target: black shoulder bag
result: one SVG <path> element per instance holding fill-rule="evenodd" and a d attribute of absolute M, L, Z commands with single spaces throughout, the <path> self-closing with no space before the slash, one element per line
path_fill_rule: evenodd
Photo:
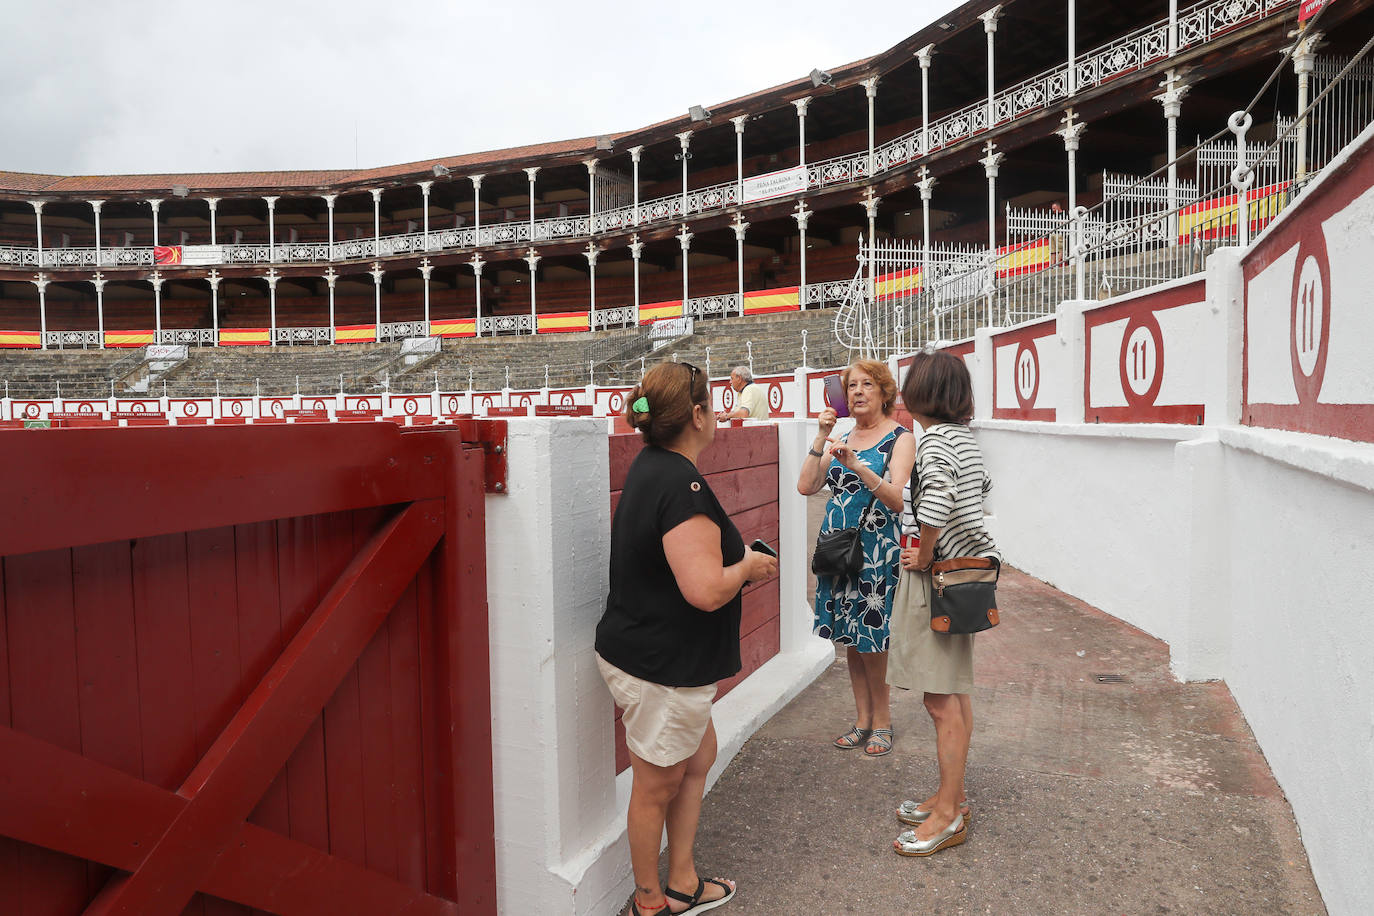
<path fill-rule="evenodd" d="M 863 554 L 860 533 L 876 498 L 876 492 L 871 492 L 870 498 L 859 518 L 858 525 L 821 533 L 818 537 L 811 564 L 812 572 L 819 576 L 850 578 L 857 576 L 861 572 L 863 564 Z M 885 478 L 891 455 L 890 449 L 879 473 L 880 478 Z M 897 442 L 894 438 L 893 449 Z"/>

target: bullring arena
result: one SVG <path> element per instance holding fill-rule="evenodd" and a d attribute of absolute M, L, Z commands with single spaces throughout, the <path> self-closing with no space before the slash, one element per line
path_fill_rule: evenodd
<path fill-rule="evenodd" d="M 998 488 L 988 521 L 1011 564 L 1159 650 L 1161 682 L 1220 694 L 1240 725 L 1178 724 L 1200 743 L 1245 739 L 1278 807 L 1263 831 L 1293 868 L 1241 900 L 1065 887 L 1038 873 L 1034 896 L 999 905 L 966 888 L 943 902 L 988 912 L 1369 912 L 1374 884 L 1365 838 L 1374 832 L 1373 616 L 1374 412 L 1369 290 L 1374 282 L 1374 5 L 1364 0 L 1216 0 L 1114 4 L 969 1 L 874 56 L 629 131 L 359 170 L 84 176 L 0 172 L 0 455 L 9 474 L 10 519 L 0 532 L 0 913 L 615 913 L 632 889 L 624 826 L 629 760 L 590 645 L 604 603 L 610 512 L 639 443 L 622 421 L 626 394 L 649 364 L 675 358 L 706 369 L 718 409 L 733 407 L 729 368 L 746 365 L 766 391 L 770 418 L 723 426 L 705 471 L 740 529 L 780 545 L 781 576 L 746 589 L 740 675 L 720 687 L 720 798 L 770 733 L 825 687 L 834 647 L 812 636 L 807 562 L 816 523 L 794 486 L 829 376 L 860 355 L 886 360 L 897 376 L 924 345 L 962 356 L 975 380 L 975 429 Z M 1113 737 L 1175 813 L 1207 808 L 1235 779 L 1125 733 Z M 1070 681 L 1105 677 L 1081 719 L 1144 702 L 1108 668 L 1128 664 L 1112 652 L 1074 667 Z M 1252 880 L 1205 869 L 1241 822 L 1219 820 L 1207 831 L 1167 837 L 1219 889 Z M 844 912 L 779 882 L 728 911 Z M 1011 608 L 1000 638 L 1045 630 Z M 994 868 L 998 813 L 990 807 L 980 839 Z M 979 669 L 988 696 L 1013 683 Z"/>

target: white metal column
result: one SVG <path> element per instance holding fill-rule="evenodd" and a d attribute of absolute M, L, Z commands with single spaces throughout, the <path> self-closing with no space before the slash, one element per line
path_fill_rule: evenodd
<path fill-rule="evenodd" d="M 640 261 L 644 243 L 641 242 L 637 233 L 632 235 L 629 247 L 632 256 L 633 264 L 634 291 L 635 321 L 638 321 L 640 302 Z"/>
<path fill-rule="evenodd" d="M 162 330 L 161 319 L 161 291 L 164 279 L 158 270 L 155 269 L 149 276 L 149 280 L 152 285 L 155 297 L 155 330 L 154 343 L 160 343 L 159 336 Z"/>
<path fill-rule="evenodd" d="M 929 114 L 929 73 L 934 47 L 933 43 L 925 46 L 915 53 L 921 70 L 922 102 L 922 132 L 921 151 L 923 155 L 928 155 L 931 150 L 929 130 L 930 125 Z"/>
<path fill-rule="evenodd" d="M 217 205 L 220 198 L 204 198 L 209 208 L 210 238 L 210 245 L 217 245 L 217 229 L 216 225 Z"/>
<path fill-rule="evenodd" d="M 268 255 L 270 263 L 276 263 L 277 259 L 275 248 L 275 223 L 274 219 L 275 203 L 279 198 L 275 196 L 268 196 L 263 198 L 266 202 L 267 206 L 269 236 L 268 239 Z"/>
<path fill-rule="evenodd" d="M 382 194 L 382 189 L 371 189 L 370 192 L 374 202 L 374 257 L 381 257 L 380 234 L 380 202 Z"/>
<path fill-rule="evenodd" d="M 991 130 L 996 122 L 994 79 L 994 39 L 997 28 L 997 20 L 1001 17 L 1001 4 L 994 6 L 978 17 L 984 24 L 987 48 L 987 62 L 986 66 L 987 76 L 987 129 Z"/>
<path fill-rule="evenodd" d="M 1067 212 L 1072 213 L 1076 207 L 1077 177 L 1077 168 L 1076 155 L 1080 145 L 1080 137 L 1086 127 L 1086 123 L 1076 120 L 1073 109 L 1069 107 L 1061 121 L 1061 128 L 1054 132 L 1063 140 L 1067 158 L 1068 180 L 1068 203 Z"/>
<path fill-rule="evenodd" d="M 92 200 L 87 202 L 93 207 L 94 217 L 95 245 L 95 267 L 98 269 L 101 265 L 101 244 L 100 221 L 101 210 L 104 202 L 103 200 Z"/>
<path fill-rule="evenodd" d="M 737 242 L 737 274 L 738 304 L 738 315 L 743 318 L 744 312 L 744 267 L 743 248 L 746 231 L 750 224 L 743 219 L 742 213 L 737 213 L 732 226 Z"/>
<path fill-rule="evenodd" d="M 1170 244 L 1175 244 L 1178 236 L 1178 184 L 1177 153 L 1177 121 L 1181 112 L 1181 103 L 1190 87 L 1180 82 L 1175 69 L 1170 69 L 1161 85 L 1166 90 L 1160 95 L 1154 98 L 1162 104 L 1166 120 L 1167 196 L 1166 206 L 1169 212 Z"/>
<path fill-rule="evenodd" d="M 587 258 L 589 269 L 589 330 L 596 330 L 595 320 L 596 304 L 596 266 L 600 251 L 589 241 L 583 255 Z"/>
<path fill-rule="evenodd" d="M 806 97 L 792 101 L 792 103 L 796 109 L 798 121 L 799 166 L 804 168 L 806 164 L 806 145 L 805 122 L 807 110 L 812 97 Z M 741 192 L 741 203 L 743 198 Z"/>
<path fill-rule="evenodd" d="M 335 306 L 336 284 L 339 275 L 331 265 L 323 275 L 328 287 L 329 331 L 331 344 L 335 341 L 336 333 L 336 323 Z"/>
<path fill-rule="evenodd" d="M 207 279 L 211 292 L 212 341 L 215 346 L 219 346 L 218 303 L 218 290 L 222 278 L 218 270 L 212 268 L 207 274 Z"/>
<path fill-rule="evenodd" d="M 524 169 L 528 179 L 528 223 L 529 227 L 528 236 L 531 243 L 535 240 L 535 187 L 536 177 L 541 167 L 528 167 Z"/>
<path fill-rule="evenodd" d="M 811 211 L 807 209 L 804 201 L 799 201 L 792 215 L 798 226 L 799 236 L 799 267 L 800 271 L 798 291 L 799 305 L 799 310 L 807 310 L 806 298 L 807 234 L 807 227 Z"/>
<path fill-rule="evenodd" d="M 42 213 L 45 201 L 38 200 L 29 201 L 35 213 L 36 225 L 37 257 L 37 267 L 41 270 L 44 265 L 44 247 L 42 221 Z"/>
<path fill-rule="evenodd" d="M 91 281 L 96 289 L 97 303 L 97 313 L 99 346 L 100 350 L 105 348 L 105 336 L 103 318 L 103 290 L 106 282 L 101 272 L 97 270 L 92 276 Z"/>
<path fill-rule="evenodd" d="M 735 129 L 736 139 L 737 183 L 737 193 L 738 203 L 742 205 L 744 201 L 743 178 L 743 152 L 742 145 L 747 116 L 737 116 L 730 119 Z"/>
<path fill-rule="evenodd" d="M 280 277 L 274 267 L 270 267 L 265 276 L 269 286 L 270 332 L 270 346 L 276 346 L 276 286 Z"/>
<path fill-rule="evenodd" d="M 40 326 L 40 349 L 46 349 L 46 335 L 47 331 L 46 312 L 46 299 L 45 292 L 49 282 L 45 274 L 40 272 L 35 275 L 33 282 L 37 289 L 39 298 Z"/>
<path fill-rule="evenodd" d="M 865 90 L 867 103 L 868 139 L 867 168 L 867 174 L 870 179 L 873 175 L 875 164 L 875 104 L 878 81 L 878 77 L 871 77 L 860 82 Z"/>
<path fill-rule="evenodd" d="M 536 285 L 536 269 L 540 258 L 532 246 L 524 259 L 528 266 L 530 281 L 530 296 L 531 334 L 537 334 Z"/>
<path fill-rule="evenodd" d="M 152 213 L 152 243 L 153 247 L 158 247 L 160 243 L 159 238 L 159 215 L 161 199 L 148 199 L 147 202 L 150 205 Z"/>
<path fill-rule="evenodd" d="M 475 252 L 468 262 L 473 271 L 475 280 L 475 336 L 480 337 L 482 320 L 481 305 L 481 280 L 483 267 L 485 262 L 479 253 Z"/>
<path fill-rule="evenodd" d="M 421 190 L 423 203 L 423 250 L 428 251 L 430 243 L 429 235 L 430 229 L 430 194 L 433 181 L 428 180 L 417 183 Z"/>
<path fill-rule="evenodd" d="M 679 241 L 682 253 L 682 307 L 685 318 L 686 312 L 688 297 L 688 255 L 691 241 L 694 236 L 689 232 L 685 222 L 681 227 L 677 237 Z"/>
<path fill-rule="evenodd" d="M 433 266 L 428 258 L 422 258 L 418 265 L 423 281 L 423 308 L 424 314 L 425 336 L 429 336 L 431 310 L 430 305 L 431 297 L 430 282 Z"/>
<path fill-rule="evenodd" d="M 629 149 L 632 161 L 633 205 L 633 225 L 638 226 L 640 222 L 640 212 L 639 203 L 640 199 L 639 174 L 639 167 L 643 146 L 636 146 Z"/>
<path fill-rule="evenodd" d="M 680 151 L 676 156 L 681 162 L 682 187 L 681 192 L 681 215 L 685 219 L 688 213 L 688 161 L 691 156 L 690 151 L 691 131 L 686 131 L 676 135 L 680 145 Z"/>
<path fill-rule="evenodd" d="M 384 272 L 380 263 L 374 261 L 370 273 L 374 280 L 374 339 L 379 341 L 381 329 L 381 289 Z"/>
<path fill-rule="evenodd" d="M 590 159 L 583 162 L 588 172 L 589 203 L 588 208 L 589 221 L 588 228 L 589 234 L 595 233 L 595 218 L 597 213 L 596 202 L 596 175 L 599 161 L 595 159 Z"/>
<path fill-rule="evenodd" d="M 322 196 L 327 206 L 327 224 L 328 258 L 331 261 L 335 259 L 335 231 L 334 214 L 337 195 L 332 194 Z"/>
<path fill-rule="evenodd" d="M 480 245 L 480 191 L 484 174 L 476 174 L 469 177 L 473 187 L 474 211 L 474 245 Z"/>

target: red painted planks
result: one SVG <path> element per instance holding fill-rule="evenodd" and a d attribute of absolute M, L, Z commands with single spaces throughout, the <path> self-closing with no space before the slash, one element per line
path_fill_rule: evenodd
<path fill-rule="evenodd" d="M 130 543 L 123 541 L 73 549 L 72 577 L 82 718 L 82 754 L 139 778 L 143 772 L 142 733 Z"/>
<path fill-rule="evenodd" d="M 390 738 L 394 753 L 396 833 L 395 837 L 396 877 L 404 885 L 418 889 L 426 888 L 426 830 L 423 792 L 422 733 L 424 729 L 420 701 L 419 609 L 424 595 L 432 593 L 431 564 L 426 564 L 419 572 L 409 592 L 393 610 L 388 622 L 391 678 L 391 723 Z"/>
<path fill-rule="evenodd" d="M 143 731 L 144 779 L 160 787 L 175 790 L 197 761 L 194 728 L 194 714 L 190 686 L 193 682 L 185 543 L 185 534 L 138 539 L 132 546 L 132 574 L 138 658 L 140 708 Z"/>
<path fill-rule="evenodd" d="M 390 877 L 396 877 L 394 770 L 391 703 L 390 640 L 389 627 L 382 625 L 362 652 L 356 667 L 358 675 L 360 722 L 365 739 L 362 746 L 363 782 L 362 802 L 364 815 L 367 867 Z M 413 607 L 412 585 L 401 597 L 402 603 L 409 598 Z"/>
<path fill-rule="evenodd" d="M 235 534 L 232 528 L 220 527 L 186 534 L 187 572 L 190 600 L 190 622 L 193 710 L 197 759 L 205 753 L 240 706 L 247 691 L 241 680 L 239 616 L 235 562 Z"/>

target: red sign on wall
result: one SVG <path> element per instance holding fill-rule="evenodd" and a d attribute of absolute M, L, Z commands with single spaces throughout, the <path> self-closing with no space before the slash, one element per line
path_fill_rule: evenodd
<path fill-rule="evenodd" d="M 1302 0 L 1299 9 L 1299 23 L 1305 22 L 1316 15 L 1319 10 L 1329 2 L 1329 0 Z"/>

